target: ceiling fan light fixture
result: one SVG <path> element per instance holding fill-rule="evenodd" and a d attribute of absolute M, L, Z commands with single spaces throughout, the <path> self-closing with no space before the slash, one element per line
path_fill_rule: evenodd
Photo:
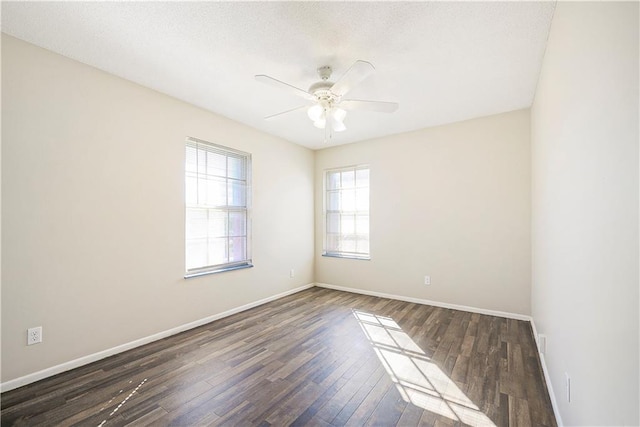
<path fill-rule="evenodd" d="M 346 116 L 346 110 L 339 108 L 334 108 L 328 112 L 327 116 L 331 123 L 331 127 L 333 131 L 337 132 L 341 132 L 347 129 L 343 122 Z"/>
<path fill-rule="evenodd" d="M 341 132 L 345 130 L 346 130 L 346 126 L 342 122 L 334 121 L 332 125 L 332 130 L 336 132 Z"/>
<path fill-rule="evenodd" d="M 346 111 L 341 109 L 334 109 L 330 114 L 329 119 L 331 122 L 331 127 L 333 131 L 337 132 L 341 132 L 347 129 L 345 125 L 344 125 L 343 121 L 346 115 Z"/>
<path fill-rule="evenodd" d="M 328 109 L 319 104 L 317 104 L 310 107 L 307 112 L 309 117 L 313 122 L 315 127 L 322 129 L 324 129 L 328 120 L 330 121 L 332 130 L 339 132 L 346 130 L 346 128 L 343 122 L 346 116 L 346 110 L 339 108 Z"/>
<path fill-rule="evenodd" d="M 317 104 L 315 104 L 309 108 L 307 112 L 308 116 L 311 120 L 315 122 L 320 120 L 321 119 L 325 120 L 324 119 L 324 109 L 321 105 Z"/>
<path fill-rule="evenodd" d="M 319 118 L 319 119 L 314 121 L 314 126 L 321 129 L 324 129 L 326 125 L 326 119 L 324 118 Z"/>
<path fill-rule="evenodd" d="M 340 122 L 343 122 L 345 118 L 347 113 L 346 110 L 339 108 L 334 108 L 332 112 L 332 115 L 334 119 Z"/>

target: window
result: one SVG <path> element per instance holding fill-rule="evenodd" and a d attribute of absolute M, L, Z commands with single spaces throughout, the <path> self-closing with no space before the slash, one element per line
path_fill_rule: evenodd
<path fill-rule="evenodd" d="M 249 196 L 251 155 L 196 139 L 188 138 L 186 142 L 186 159 L 185 163 L 186 235 L 185 255 L 186 261 L 186 277 L 247 267 L 251 267 L 250 246 Z"/>
<path fill-rule="evenodd" d="M 356 166 L 325 171 L 325 238 L 323 255 L 328 256 L 363 259 L 370 259 L 369 244 L 369 166 Z"/>

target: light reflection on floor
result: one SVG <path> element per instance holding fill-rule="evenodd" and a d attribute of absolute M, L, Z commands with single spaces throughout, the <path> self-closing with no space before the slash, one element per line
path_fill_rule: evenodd
<path fill-rule="evenodd" d="M 116 413 L 144 384 L 147 380 L 147 378 L 140 382 L 137 387 L 122 401 L 120 403 L 97 427 L 102 427 L 106 423 L 108 419 Z M 100 411 L 103 411 L 116 397 L 115 395 Z M 119 394 L 120 394 L 124 391 L 120 389 Z M 132 381 L 128 382 L 132 384 Z"/>
<path fill-rule="evenodd" d="M 407 402 L 429 411 L 472 426 L 496 426 L 456 385 L 436 364 L 432 362 L 420 348 L 400 327 L 393 319 L 356 310 L 352 310 L 355 316 L 374 349 L 378 357 L 403 399 Z"/>

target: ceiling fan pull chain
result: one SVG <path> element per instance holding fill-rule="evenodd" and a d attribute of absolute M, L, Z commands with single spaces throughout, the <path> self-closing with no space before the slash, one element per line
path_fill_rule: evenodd
<path fill-rule="evenodd" d="M 327 122 L 325 122 L 324 133 L 324 143 L 328 143 L 331 137 L 329 130 L 330 128 L 330 124 Z"/>

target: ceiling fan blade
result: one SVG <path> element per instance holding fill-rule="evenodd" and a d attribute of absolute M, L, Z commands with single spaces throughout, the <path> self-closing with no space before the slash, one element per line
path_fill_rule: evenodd
<path fill-rule="evenodd" d="M 339 96 L 343 96 L 352 89 L 359 83 L 375 71 L 375 69 L 371 63 L 361 60 L 357 60 L 346 72 L 330 89 L 333 93 Z"/>
<path fill-rule="evenodd" d="M 355 100 L 344 100 L 339 103 L 339 107 L 348 110 L 364 110 L 378 112 L 390 113 L 395 112 L 398 108 L 398 103 L 392 102 L 375 101 Z"/>
<path fill-rule="evenodd" d="M 288 113 L 299 110 L 307 109 L 309 107 L 305 105 L 306 106 L 301 106 L 288 110 L 282 112 L 267 116 L 264 117 L 265 121 L 267 119 L 269 119 Z"/>
<path fill-rule="evenodd" d="M 266 75 L 256 75 L 255 78 L 256 80 L 272 86 L 281 88 L 286 90 L 291 93 L 309 100 L 315 100 L 314 96 L 306 91 L 281 81 L 273 78 Z"/>

